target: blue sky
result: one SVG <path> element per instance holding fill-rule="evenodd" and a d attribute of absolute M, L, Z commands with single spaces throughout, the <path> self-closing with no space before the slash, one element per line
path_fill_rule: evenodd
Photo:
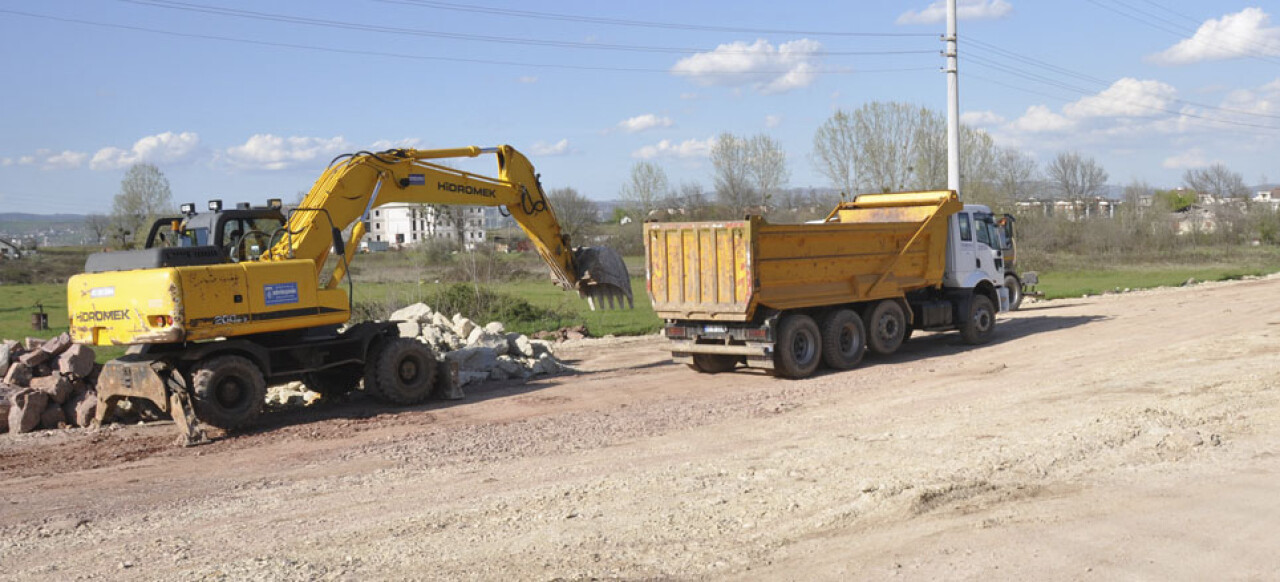
<path fill-rule="evenodd" d="M 0 108 L 0 209 L 12 212 L 106 212 L 130 163 L 155 162 L 171 181 L 175 201 L 260 201 L 306 191 L 332 156 L 357 149 L 511 144 L 531 156 L 548 188 L 572 186 L 594 199 L 615 199 L 633 164 L 643 159 L 663 166 L 673 183 L 698 182 L 710 189 L 709 140 L 721 132 L 772 135 L 786 148 L 793 186 L 826 186 L 810 160 L 814 130 L 838 108 L 852 109 L 870 101 L 905 101 L 945 110 L 938 3 L 775 1 L 699 2 L 439 2 L 428 0 L 263 1 L 201 0 L 46 0 L 42 3 L 0 0 L 0 50 L 5 56 Z M 1280 2 L 961 0 L 961 107 L 965 120 L 1043 162 L 1069 149 L 1092 156 L 1108 170 L 1113 185 L 1141 178 L 1158 186 L 1174 186 L 1185 169 L 1222 161 L 1252 184 L 1280 178 Z M 462 167 L 492 175 L 495 163 L 487 158 Z"/>

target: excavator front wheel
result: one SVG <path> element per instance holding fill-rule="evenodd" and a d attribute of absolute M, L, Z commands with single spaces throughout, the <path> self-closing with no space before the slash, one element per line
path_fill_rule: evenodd
<path fill-rule="evenodd" d="M 196 417 L 203 422 L 227 430 L 234 430 L 249 425 L 259 416 L 265 403 L 266 387 L 262 373 L 252 361 L 241 356 L 224 355 L 209 358 L 200 362 L 191 372 L 193 401 Z"/>
<path fill-rule="evenodd" d="M 437 362 L 430 348 L 421 342 L 407 338 L 398 338 L 386 342 L 379 346 L 374 357 L 369 360 L 373 367 L 366 371 L 365 387 L 373 396 L 388 402 L 398 404 L 416 404 L 424 401 L 430 396 L 435 383 L 436 369 Z"/>

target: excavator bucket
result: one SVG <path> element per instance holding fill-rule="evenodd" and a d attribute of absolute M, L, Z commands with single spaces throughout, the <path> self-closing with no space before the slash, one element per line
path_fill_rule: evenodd
<path fill-rule="evenodd" d="M 633 294 L 630 283 L 630 277 L 625 264 L 618 252 L 606 247 L 581 247 L 574 250 L 575 257 L 577 284 L 580 296 L 586 298 L 591 309 L 622 309 L 624 300 L 628 309 L 634 308 Z"/>

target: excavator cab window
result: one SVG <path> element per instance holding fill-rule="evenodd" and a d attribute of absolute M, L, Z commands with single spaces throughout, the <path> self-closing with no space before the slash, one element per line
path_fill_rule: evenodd
<path fill-rule="evenodd" d="M 245 217 L 228 218 L 222 222 L 221 229 L 222 236 L 219 244 L 233 261 L 257 260 L 267 249 L 272 233 L 283 225 L 282 219 L 275 217 Z"/>

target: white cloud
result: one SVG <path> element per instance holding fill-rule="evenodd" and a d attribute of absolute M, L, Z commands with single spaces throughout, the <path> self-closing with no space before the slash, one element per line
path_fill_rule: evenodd
<path fill-rule="evenodd" d="M 4 158 L 0 160 L 0 167 L 7 167 L 11 166 L 15 164 L 15 160 L 11 158 Z"/>
<path fill-rule="evenodd" d="M 659 127 L 671 127 L 674 123 L 669 117 L 661 116 L 651 113 L 632 117 L 624 120 L 618 123 L 617 127 L 623 131 L 629 133 L 635 133 Z"/>
<path fill-rule="evenodd" d="M 667 158 L 692 158 L 709 156 L 715 141 L 714 136 L 703 140 L 689 139 L 679 143 L 675 143 L 669 140 L 662 140 L 656 144 L 645 146 L 632 153 L 632 157 L 643 159 L 650 159 L 662 157 Z"/>
<path fill-rule="evenodd" d="M 957 18 L 961 20 L 985 20 L 1000 19 L 1012 13 L 1013 6 L 1004 0 L 959 0 L 957 6 Z M 921 10 L 909 10 L 898 17 L 896 23 L 900 25 L 919 24 L 931 24 L 944 22 L 946 18 L 946 5 L 945 0 L 938 0 Z"/>
<path fill-rule="evenodd" d="M 46 157 L 41 169 L 51 170 L 72 169 L 79 168 L 89 157 L 87 153 L 70 151 L 63 151 L 58 153 L 52 154 Z"/>
<path fill-rule="evenodd" d="M 1229 109 L 1241 111 L 1250 114 L 1273 115 L 1280 115 L 1280 78 L 1279 78 L 1256 89 L 1242 89 L 1230 92 L 1224 99 L 1222 106 Z M 1257 122 L 1256 118 L 1249 121 Z"/>
<path fill-rule="evenodd" d="M 144 137 L 136 141 L 129 150 L 113 147 L 101 148 L 93 156 L 89 166 L 95 170 L 117 170 L 139 163 L 173 163 L 187 160 L 196 152 L 199 145 L 198 133 L 190 132 L 175 133 L 170 132 Z"/>
<path fill-rule="evenodd" d="M 1051 111 L 1048 107 L 1041 105 L 1033 105 L 1027 109 L 1023 116 L 1010 123 L 1009 127 L 1015 130 L 1032 133 L 1061 131 L 1073 127 L 1074 121 Z"/>
<path fill-rule="evenodd" d="M 1206 167 L 1216 162 L 1208 159 L 1203 149 L 1199 148 L 1194 148 L 1183 153 L 1168 157 L 1162 161 L 1162 167 L 1169 169 L 1185 169 Z"/>
<path fill-rule="evenodd" d="M 1074 118 L 1098 117 L 1147 116 L 1161 115 L 1161 110 L 1169 109 L 1170 101 L 1176 96 L 1176 89 L 1169 85 L 1155 80 L 1139 80 L 1131 78 L 1122 78 L 1097 95 L 1087 96 L 1065 106 L 1062 112 Z"/>
<path fill-rule="evenodd" d="M 373 142 L 368 149 L 372 151 L 381 151 L 389 149 L 414 148 L 419 148 L 423 141 L 419 138 L 402 138 L 397 140 L 378 140 Z"/>
<path fill-rule="evenodd" d="M 782 122 L 782 117 L 778 115 L 766 115 L 764 121 L 765 127 L 770 128 L 775 128 L 779 126 Z"/>
<path fill-rule="evenodd" d="M 974 126 L 987 126 L 1000 124 L 1006 121 L 1004 117 L 990 111 L 970 111 L 962 113 L 960 119 L 963 124 Z"/>
<path fill-rule="evenodd" d="M 518 82 L 524 84 L 533 84 L 538 82 L 539 78 L 536 76 L 522 76 L 517 79 Z"/>
<path fill-rule="evenodd" d="M 246 169 L 269 170 L 281 170 L 288 169 L 353 150 L 352 145 L 340 136 L 329 138 L 303 137 L 283 137 L 270 134 L 255 134 L 242 145 L 234 146 L 225 150 L 225 157 L 234 165 Z"/>
<path fill-rule="evenodd" d="M 695 100 L 699 98 L 699 94 L 695 92 L 688 92 L 682 93 L 679 96 L 681 100 Z"/>
<path fill-rule="evenodd" d="M 714 51 L 696 54 L 682 59 L 670 69 L 673 74 L 686 77 L 698 84 L 706 86 L 749 87 L 762 94 L 772 94 L 781 93 L 812 84 L 817 77 L 817 54 L 822 48 L 820 42 L 804 39 L 783 43 L 776 47 L 767 41 L 760 39 L 751 44 L 741 41 L 719 45 Z"/>
<path fill-rule="evenodd" d="M 1228 14 L 1219 19 L 1211 19 L 1203 23 L 1191 38 L 1185 39 L 1164 51 L 1152 55 L 1148 58 L 1157 64 L 1180 65 L 1208 61 L 1238 58 L 1253 54 L 1280 56 L 1280 27 L 1270 27 L 1270 16 L 1260 8 L 1252 7 L 1233 14 Z"/>
<path fill-rule="evenodd" d="M 533 144 L 530 151 L 533 155 L 542 156 L 557 156 L 571 153 L 569 141 L 566 137 L 553 144 L 541 141 L 538 141 Z"/>

